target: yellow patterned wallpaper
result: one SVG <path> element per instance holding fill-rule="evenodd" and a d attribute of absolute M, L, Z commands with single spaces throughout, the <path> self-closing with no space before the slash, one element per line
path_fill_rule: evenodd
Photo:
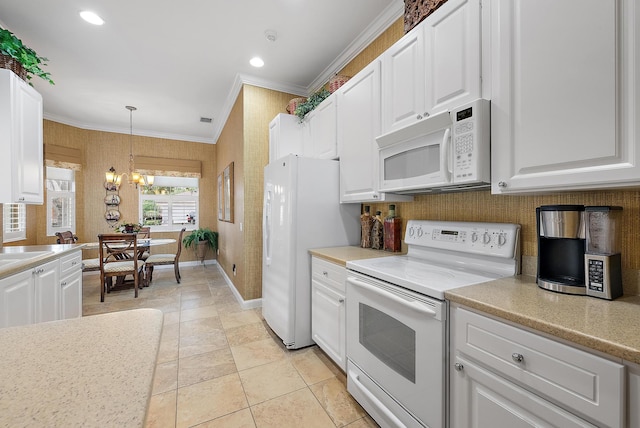
<path fill-rule="evenodd" d="M 104 220 L 105 206 L 104 174 L 112 165 L 119 174 L 128 170 L 129 134 L 123 134 L 85 130 L 51 121 L 44 120 L 44 144 L 50 144 L 81 149 L 84 160 L 81 171 L 76 172 L 76 232 L 81 242 L 96 241 L 98 233 L 107 233 L 113 230 Z M 217 192 L 215 180 L 216 145 L 156 138 L 133 136 L 133 154 L 152 154 L 157 157 L 176 158 L 198 160 L 202 161 L 202 177 L 200 181 L 200 196 L 199 200 L 200 226 L 216 229 L 215 216 Z M 28 233 L 27 240 L 5 245 L 34 245 L 55 243 L 55 237 L 46 237 L 46 205 L 29 206 L 27 211 Z M 138 216 L 138 194 L 134 187 L 123 183 L 119 194 L 122 200 L 120 208 L 123 221 L 136 221 Z M 154 248 L 154 251 L 172 253 L 176 251 L 177 244 Z M 196 260 L 192 251 L 182 251 L 181 261 Z M 154 233 L 153 236 L 177 238 L 178 232 Z M 84 257 L 97 257 L 97 252 L 86 251 Z"/>

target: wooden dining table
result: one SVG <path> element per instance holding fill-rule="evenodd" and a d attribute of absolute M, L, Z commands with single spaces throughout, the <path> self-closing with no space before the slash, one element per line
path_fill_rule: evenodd
<path fill-rule="evenodd" d="M 142 254 L 146 251 L 153 246 L 158 246 L 172 244 L 176 242 L 176 239 L 172 238 L 146 238 L 142 239 L 137 239 L 137 247 L 138 259 L 141 259 Z M 98 250 L 100 247 L 99 241 L 80 244 L 83 245 L 82 249 L 87 250 Z M 125 282 L 124 277 L 118 277 L 116 282 L 116 286 L 122 286 Z M 110 243 L 111 248 L 116 246 L 112 243 Z M 129 245 L 127 244 L 123 244 L 124 246 Z"/>

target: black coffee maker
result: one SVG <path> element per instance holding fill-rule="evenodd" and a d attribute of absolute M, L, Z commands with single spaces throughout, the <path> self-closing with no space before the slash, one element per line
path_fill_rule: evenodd
<path fill-rule="evenodd" d="M 586 295 L 585 278 L 585 228 L 584 217 L 585 207 L 581 205 L 547 205 L 536 208 L 538 244 L 537 284 L 542 288 L 562 293 L 582 295 Z"/>

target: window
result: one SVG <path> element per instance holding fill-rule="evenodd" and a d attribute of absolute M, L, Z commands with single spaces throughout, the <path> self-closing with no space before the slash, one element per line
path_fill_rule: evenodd
<path fill-rule="evenodd" d="M 198 228 L 198 178 L 155 176 L 154 185 L 150 187 L 142 186 L 140 190 L 140 197 L 139 216 L 143 225 L 150 226 L 152 231 L 175 231 L 187 226 L 187 230 Z"/>
<path fill-rule="evenodd" d="M 47 208 L 47 236 L 54 236 L 56 232 L 71 231 L 75 233 L 75 174 L 73 170 L 53 167 L 46 167 Z"/>
<path fill-rule="evenodd" d="M 5 203 L 3 206 L 3 219 L 4 225 L 3 242 L 12 242 L 26 239 L 26 205 L 21 203 L 16 204 L 14 203 Z"/>

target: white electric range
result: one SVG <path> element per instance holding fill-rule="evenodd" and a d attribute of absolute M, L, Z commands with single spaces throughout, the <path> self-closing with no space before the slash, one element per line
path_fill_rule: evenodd
<path fill-rule="evenodd" d="M 447 364 L 448 352 L 447 302 L 443 299 L 446 290 L 479 283 L 520 273 L 519 225 L 502 223 L 445 222 L 409 220 L 404 237 L 408 248 L 408 254 L 347 262 L 347 368 L 348 390 L 380 425 L 396 427 L 446 427 Z"/>

